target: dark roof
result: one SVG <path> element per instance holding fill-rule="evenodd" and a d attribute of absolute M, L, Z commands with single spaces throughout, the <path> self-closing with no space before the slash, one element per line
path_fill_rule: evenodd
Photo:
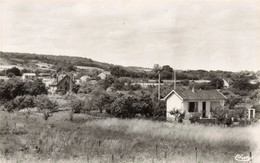
<path fill-rule="evenodd" d="M 228 98 L 225 96 L 217 90 L 194 90 L 196 91 L 188 90 L 174 90 L 170 92 L 164 99 L 165 100 L 169 97 L 174 93 L 175 93 L 184 100 L 224 100 Z"/>
<path fill-rule="evenodd" d="M 55 80 L 49 85 L 54 86 L 55 86 L 59 84 L 61 81 L 62 80 L 67 76 L 70 77 L 68 75 L 64 74 L 60 75 L 58 75 L 58 81 L 57 83 L 57 78 L 55 78 Z"/>

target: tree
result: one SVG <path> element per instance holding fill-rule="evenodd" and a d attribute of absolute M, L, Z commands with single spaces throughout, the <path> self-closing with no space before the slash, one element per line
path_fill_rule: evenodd
<path fill-rule="evenodd" d="M 215 78 L 211 79 L 210 83 L 209 83 L 212 88 L 215 89 L 219 89 L 223 88 L 224 84 L 224 81 L 222 79 L 218 78 Z"/>
<path fill-rule="evenodd" d="M 3 86 L 2 87 L 2 91 L 1 95 L 2 97 L 0 98 L 8 100 L 14 99 L 17 96 L 21 96 L 25 94 L 25 90 L 24 83 L 23 81 L 17 78 L 11 78 L 7 81 L 5 81 Z"/>
<path fill-rule="evenodd" d="M 81 111 L 82 109 L 83 111 L 84 105 L 85 102 L 80 98 L 75 95 L 71 95 L 73 96 L 70 96 L 70 108 L 71 110 L 69 114 L 69 118 L 71 122 L 73 121 L 74 113 L 80 113 Z"/>
<path fill-rule="evenodd" d="M 105 100 L 105 96 L 106 92 L 102 90 L 98 89 L 98 90 L 93 91 L 92 95 L 93 95 L 92 101 L 93 105 L 93 107 L 98 109 L 100 112 L 101 113 L 102 113 L 104 108 L 103 108 L 106 103 Z"/>
<path fill-rule="evenodd" d="M 160 68 L 159 64 L 154 64 L 152 71 L 155 73 L 159 73 L 160 69 L 161 71 L 161 66 Z"/>
<path fill-rule="evenodd" d="M 35 96 L 42 94 L 47 94 L 47 90 L 45 84 L 41 81 L 43 80 L 38 79 L 37 80 L 31 81 L 29 81 L 25 82 L 26 95 L 27 94 L 29 94 Z"/>
<path fill-rule="evenodd" d="M 15 76 L 15 74 L 11 72 L 10 71 L 7 75 L 8 78 L 11 78 Z"/>
<path fill-rule="evenodd" d="M 111 114 L 116 117 L 127 118 L 133 118 L 136 114 L 135 108 L 134 108 L 132 104 L 133 104 L 133 102 L 134 98 L 131 96 L 122 96 L 118 98 L 112 103 L 110 111 L 110 115 Z"/>
<path fill-rule="evenodd" d="M 247 78 L 243 78 L 245 77 L 241 78 L 240 78 L 234 81 L 233 88 L 240 90 L 244 90 L 248 91 L 256 89 L 259 87 L 259 83 L 257 84 L 253 84 L 249 83 L 249 79 Z"/>
<path fill-rule="evenodd" d="M 153 106 L 152 99 L 151 99 L 149 94 L 142 94 L 140 95 L 135 95 L 134 97 L 133 104 L 132 104 L 135 109 L 137 115 L 138 114 L 139 114 L 148 118 L 149 116 L 150 118 L 153 114 Z"/>
<path fill-rule="evenodd" d="M 20 69 L 19 69 L 16 67 L 12 67 L 11 69 L 7 69 L 6 72 L 6 74 L 12 73 L 16 76 L 21 76 L 21 72 Z"/>
<path fill-rule="evenodd" d="M 159 101 L 155 100 L 153 103 L 153 120 L 165 121 L 166 119 L 166 106 L 164 101 Z"/>
<path fill-rule="evenodd" d="M 38 95 L 36 98 L 36 104 L 39 110 L 43 115 L 44 120 L 48 120 L 49 116 L 50 118 L 54 112 L 57 111 L 58 107 L 57 103 L 56 102 L 52 102 L 47 95 Z"/>
<path fill-rule="evenodd" d="M 76 71 L 76 67 L 72 65 L 68 65 L 65 70 L 68 72 L 75 71 Z"/>
<path fill-rule="evenodd" d="M 225 109 L 221 107 L 217 107 L 213 109 L 212 109 L 211 113 L 213 117 L 217 119 L 219 123 L 220 122 L 221 124 L 225 124 L 227 119 L 228 111 L 229 113 L 228 109 Z"/>
<path fill-rule="evenodd" d="M 168 65 L 166 65 L 162 67 L 161 72 L 161 79 L 172 79 L 173 71 L 173 69 Z"/>
<path fill-rule="evenodd" d="M 112 67 L 111 67 L 110 71 L 112 75 L 113 75 L 117 77 L 127 76 L 126 75 L 126 71 L 123 67 L 119 66 L 114 66 Z"/>
<path fill-rule="evenodd" d="M 100 84 L 105 90 L 109 87 L 112 86 L 112 85 L 115 81 L 117 79 L 113 78 L 115 77 L 109 76 L 107 77 L 103 80 L 101 80 Z"/>

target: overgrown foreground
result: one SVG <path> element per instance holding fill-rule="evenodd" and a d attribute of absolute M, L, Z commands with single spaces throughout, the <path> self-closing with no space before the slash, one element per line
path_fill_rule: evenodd
<path fill-rule="evenodd" d="M 28 120 L 20 113 L 9 114 L 1 111 L 0 142 L 1 155 L 0 162 L 99 162 L 182 162 L 196 162 L 196 147 L 197 149 L 197 162 L 236 162 L 234 158 L 236 154 L 242 154 L 246 155 L 255 148 L 254 143 L 249 133 L 250 128 L 227 128 L 212 126 L 176 124 L 133 119 L 116 119 L 112 118 L 102 119 L 97 119 L 86 114 L 75 115 L 74 122 L 68 121 L 68 112 L 59 112 L 54 114 L 48 121 L 44 121 L 41 114 L 34 114 L 30 116 Z"/>

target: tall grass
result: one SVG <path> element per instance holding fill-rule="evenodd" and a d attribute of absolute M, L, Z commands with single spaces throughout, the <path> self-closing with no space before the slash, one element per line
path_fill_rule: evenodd
<path fill-rule="evenodd" d="M 18 129 L 25 132 L 20 132 L 23 134 L 7 133 L 0 133 L 1 141 L 0 146 L 2 161 L 7 161 L 14 162 L 18 161 L 25 162 L 49 162 L 53 161 L 68 162 L 161 162 L 196 162 L 196 153 L 195 148 L 197 148 L 197 158 L 198 162 L 235 162 L 234 158 L 236 154 L 246 154 L 255 148 L 254 143 L 250 138 L 249 133 L 250 128 L 226 128 L 222 127 L 187 124 L 176 124 L 134 119 L 118 119 L 114 118 L 100 119 L 95 119 L 91 118 L 87 115 L 79 115 L 75 114 L 75 119 L 87 119 L 81 123 L 71 123 L 68 119 L 68 114 L 64 112 L 57 113 L 46 122 L 38 115 L 32 115 L 27 122 L 24 117 L 18 113 L 9 116 L 5 115 L 1 120 L 0 129 L 9 128 L 9 130 Z M 4 122 L 9 122 L 7 126 Z"/>

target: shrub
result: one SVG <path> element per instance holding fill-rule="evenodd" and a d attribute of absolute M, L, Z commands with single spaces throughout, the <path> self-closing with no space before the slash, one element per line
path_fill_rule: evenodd
<path fill-rule="evenodd" d="M 175 116 L 175 121 L 179 123 L 182 123 L 185 117 L 185 112 L 184 112 L 179 109 L 175 109 L 171 111 L 170 114 Z"/>
<path fill-rule="evenodd" d="M 189 118 L 190 122 L 193 123 L 198 123 L 200 119 L 201 115 L 201 113 L 196 113 L 192 114 Z"/>
<path fill-rule="evenodd" d="M 18 96 L 13 100 L 16 107 L 16 109 L 20 110 L 26 108 L 31 108 L 35 107 L 34 98 L 33 96 L 29 95 L 26 95 L 22 96 Z"/>
<path fill-rule="evenodd" d="M 25 93 L 28 94 L 36 96 L 42 94 L 47 94 L 47 90 L 44 83 L 43 84 L 42 80 L 38 79 L 37 80 L 31 81 L 29 81 L 25 82 Z"/>
<path fill-rule="evenodd" d="M 217 119 L 219 123 L 224 124 L 227 118 L 228 110 L 221 107 L 218 107 L 212 110 L 212 116 Z"/>
<path fill-rule="evenodd" d="M 6 72 L 6 74 L 10 74 L 11 73 L 16 76 L 21 76 L 21 74 L 20 69 L 16 67 L 12 67 L 11 69 L 7 69 Z"/>
<path fill-rule="evenodd" d="M 153 120 L 164 121 L 166 120 L 166 109 L 165 102 L 163 101 L 155 101 L 157 102 L 153 102 Z"/>
<path fill-rule="evenodd" d="M 132 118 L 134 117 L 136 113 L 135 109 L 132 104 L 133 104 L 133 102 L 134 98 L 131 96 L 121 96 L 121 97 L 117 99 L 112 103 L 110 111 L 110 114 L 114 115 L 115 117 L 128 118 Z"/>
<path fill-rule="evenodd" d="M 16 107 L 13 101 L 7 101 L 4 105 L 5 110 L 9 113 L 13 112 Z"/>

